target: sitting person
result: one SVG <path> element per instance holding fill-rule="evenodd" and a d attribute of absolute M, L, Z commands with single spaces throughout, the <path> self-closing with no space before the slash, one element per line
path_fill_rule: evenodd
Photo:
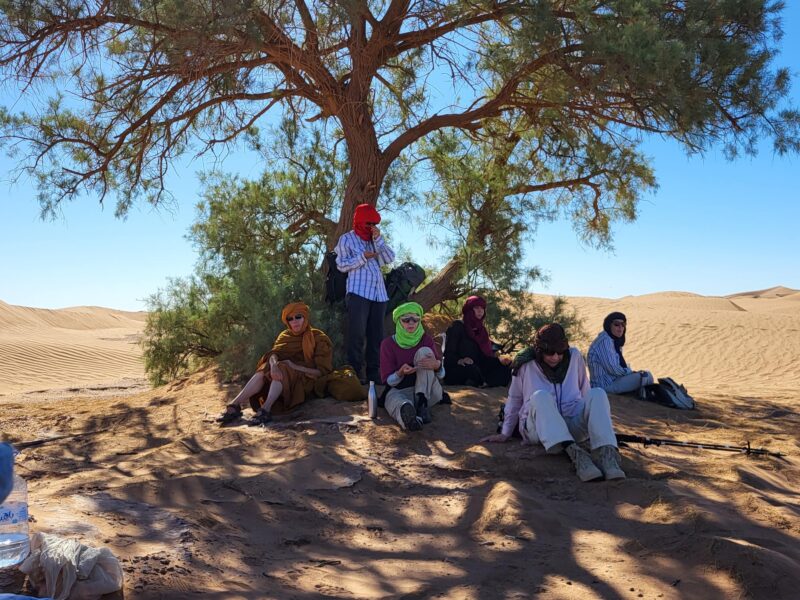
<path fill-rule="evenodd" d="M 608 479 L 620 479 L 626 477 L 619 464 L 616 438 L 611 421 L 610 406 L 605 391 L 599 388 L 590 388 L 585 365 L 580 352 L 575 348 L 570 348 L 562 325 L 554 323 L 541 327 L 536 333 L 533 347 L 524 350 L 515 357 L 512 367 L 513 376 L 509 390 L 501 433 L 483 438 L 481 442 L 507 442 L 516 427 L 525 443 L 541 443 L 549 454 L 565 450 L 575 467 L 580 481 L 588 481 L 604 477 Z M 577 443 L 588 439 L 592 450 L 591 456 Z"/>
<path fill-rule="evenodd" d="M 640 397 L 644 397 L 644 386 L 652 384 L 655 378 L 649 371 L 633 371 L 628 365 L 623 357 L 622 348 L 625 343 L 625 337 L 627 324 L 625 315 L 620 312 L 612 312 L 604 319 L 603 330 L 591 344 L 587 354 L 587 359 L 590 376 L 591 386 L 604 389 L 608 393 L 621 394 L 635 391 Z"/>
<path fill-rule="evenodd" d="M 444 383 L 448 385 L 471 385 L 477 387 L 485 387 L 507 386 L 511 380 L 510 357 L 500 357 L 494 350 L 484 323 L 486 311 L 486 301 L 478 296 L 470 296 L 462 308 L 463 320 L 455 320 L 447 330 L 444 353 L 444 358 L 446 374 Z"/>
<path fill-rule="evenodd" d="M 422 324 L 423 308 L 416 302 L 407 302 L 397 307 L 392 314 L 396 330 L 395 334 L 383 340 L 380 350 L 380 364 L 381 378 L 388 387 L 385 394 L 385 409 L 405 430 L 414 431 L 421 429 L 423 424 L 431 423 L 430 408 L 439 403 L 449 403 L 449 397 L 443 391 L 439 380 L 445 375 L 439 351 L 430 335 L 425 332 Z"/>
<path fill-rule="evenodd" d="M 312 395 L 316 378 L 326 375 L 332 371 L 332 343 L 326 334 L 309 324 L 309 307 L 303 303 L 289 303 L 281 312 L 281 319 L 287 328 L 278 335 L 271 350 L 259 360 L 255 373 L 240 392 L 217 419 L 222 425 L 232 422 L 242 417 L 242 407 L 253 398 L 263 399 L 263 403 L 249 423 L 251 425 L 263 425 L 270 422 L 272 412 L 285 412 L 299 405 Z"/>

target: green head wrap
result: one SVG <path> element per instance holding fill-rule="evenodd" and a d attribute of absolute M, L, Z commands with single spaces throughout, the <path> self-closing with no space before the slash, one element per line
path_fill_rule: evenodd
<path fill-rule="evenodd" d="M 424 313 L 422 306 L 415 302 L 407 302 L 394 309 L 392 316 L 396 329 L 395 340 L 400 347 L 405 349 L 415 347 L 420 341 L 424 333 L 424 331 L 421 320 Z M 400 317 L 407 314 L 413 314 L 418 316 L 420 320 L 415 330 L 411 333 L 407 332 L 403 325 L 400 321 Z"/>

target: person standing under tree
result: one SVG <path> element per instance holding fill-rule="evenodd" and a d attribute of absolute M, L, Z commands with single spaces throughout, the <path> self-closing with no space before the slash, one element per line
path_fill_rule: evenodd
<path fill-rule="evenodd" d="M 382 219 L 374 207 L 368 204 L 362 204 L 356 207 L 353 219 L 353 229 L 341 236 L 335 248 L 337 269 L 348 274 L 345 299 L 348 317 L 346 349 L 348 362 L 353 368 L 363 383 L 369 380 L 380 383 L 380 345 L 384 337 L 383 323 L 388 298 L 381 267 L 392 263 L 395 257 L 394 252 L 386 243 L 377 226 Z M 366 380 L 361 376 L 366 361 Z"/>

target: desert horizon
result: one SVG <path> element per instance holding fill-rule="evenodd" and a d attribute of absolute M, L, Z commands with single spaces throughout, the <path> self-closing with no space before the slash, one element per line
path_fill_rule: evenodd
<path fill-rule="evenodd" d="M 604 315 L 614 310 L 626 311 L 631 330 L 625 354 L 633 363 L 661 375 L 669 375 L 703 391 L 734 391 L 738 386 L 747 392 L 800 390 L 800 372 L 791 368 L 793 357 L 800 356 L 800 336 L 790 335 L 800 331 L 800 290 L 779 286 L 765 289 L 739 292 L 723 296 L 706 296 L 686 291 L 667 291 L 613 298 L 582 296 L 564 296 L 582 319 L 588 338 L 574 342 L 583 352 L 599 330 Z M 127 311 L 97 306 L 78 306 L 56 309 L 26 307 L 9 304 L 0 299 L 0 400 L 13 394 L 57 392 L 59 397 L 82 390 L 95 393 L 141 390 L 148 385 L 138 345 L 147 316 L 146 311 Z M 786 337 L 785 343 L 771 344 L 763 334 L 751 347 L 754 352 L 748 367 L 746 353 L 737 354 L 737 344 L 749 341 L 748 322 L 753 315 L 763 315 L 757 331 L 775 330 L 772 339 Z M 759 380 L 765 368 L 783 373 L 781 381 Z M 706 362 L 696 360 L 697 354 L 718 343 L 722 352 L 709 353 Z M 751 371 L 757 382 L 751 385 L 749 376 L 731 378 L 740 371 Z M 547 301 L 554 295 L 531 293 L 534 299 Z"/>

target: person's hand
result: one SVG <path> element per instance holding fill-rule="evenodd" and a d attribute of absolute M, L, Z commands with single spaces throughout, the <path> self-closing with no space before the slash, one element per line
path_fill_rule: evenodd
<path fill-rule="evenodd" d="M 510 436 L 500 433 L 485 437 L 480 440 L 480 443 L 503 443 L 507 442 Z"/>
<path fill-rule="evenodd" d="M 281 370 L 278 365 L 280 363 L 273 363 L 270 368 L 270 375 L 272 380 L 280 382 L 283 381 L 284 376 Z"/>
<path fill-rule="evenodd" d="M 411 374 L 416 372 L 416 368 L 411 366 L 405 363 L 397 370 L 398 375 L 402 377 L 406 375 Z"/>
<path fill-rule="evenodd" d="M 369 259 L 374 258 L 377 256 L 377 253 L 372 251 L 364 251 L 363 255 L 365 259 Z"/>
<path fill-rule="evenodd" d="M 440 361 L 435 358 L 423 358 L 418 360 L 416 364 L 417 368 L 420 368 L 432 370 L 437 370 L 441 365 Z"/>
<path fill-rule="evenodd" d="M 474 363 L 473 359 L 469 358 L 470 357 L 466 357 L 457 361 L 457 362 L 460 366 L 464 366 L 471 365 Z"/>
<path fill-rule="evenodd" d="M 510 365 L 512 362 L 512 358 L 508 356 L 500 356 L 499 359 L 500 363 L 506 366 Z"/>
<path fill-rule="evenodd" d="M 371 231 L 373 240 L 377 240 L 380 236 L 380 231 L 378 227 L 376 226 L 372 226 Z"/>

